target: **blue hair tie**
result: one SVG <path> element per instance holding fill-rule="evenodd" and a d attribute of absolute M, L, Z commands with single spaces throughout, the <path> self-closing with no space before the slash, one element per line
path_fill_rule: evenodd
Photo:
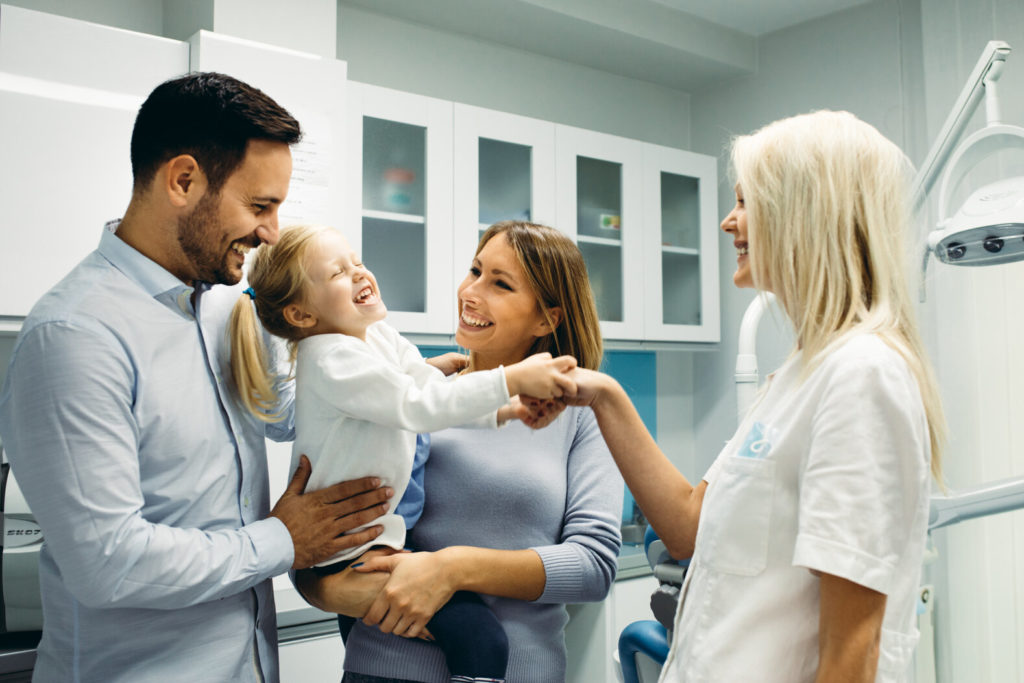
<path fill-rule="evenodd" d="M 243 293 L 248 295 L 252 301 L 255 299 L 255 293 L 252 287 L 247 287 L 243 292 Z"/>

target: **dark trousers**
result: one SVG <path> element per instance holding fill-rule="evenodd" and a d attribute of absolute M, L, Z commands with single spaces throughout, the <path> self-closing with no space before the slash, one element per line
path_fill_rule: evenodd
<path fill-rule="evenodd" d="M 503 628 L 491 610 L 475 592 L 458 591 L 431 619 L 426 626 L 444 654 L 450 675 L 477 678 L 504 679 L 508 657 L 508 641 Z M 346 641 L 356 618 L 339 615 L 338 619 L 342 640 Z"/>

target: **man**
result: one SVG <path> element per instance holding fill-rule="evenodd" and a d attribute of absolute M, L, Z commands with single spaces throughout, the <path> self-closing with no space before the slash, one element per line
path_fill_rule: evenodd
<path fill-rule="evenodd" d="M 23 325 L 0 398 L 0 429 L 11 466 L 46 538 L 39 559 L 45 625 L 33 679 L 39 681 L 277 681 L 276 616 L 270 578 L 291 568 L 304 568 L 377 536 L 379 527 L 343 535 L 381 515 L 389 492 L 367 478 L 304 495 L 309 469 L 306 461 L 276 505 L 270 510 L 264 438 L 291 440 L 293 388 L 282 371 L 279 386 L 281 421 L 270 426 L 254 419 L 240 406 L 230 376 L 226 325 L 230 307 L 239 298 L 244 256 L 251 248 L 278 240 L 277 212 L 286 195 L 291 172 L 290 146 L 300 138 L 300 124 L 263 92 L 219 73 L 191 74 L 157 86 L 139 110 L 132 138 L 133 196 L 122 221 L 108 224 L 98 247 L 38 302 Z"/>

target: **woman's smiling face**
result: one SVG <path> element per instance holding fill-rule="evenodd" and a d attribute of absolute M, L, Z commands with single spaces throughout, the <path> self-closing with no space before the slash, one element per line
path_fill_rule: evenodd
<path fill-rule="evenodd" d="M 517 362 L 523 359 L 537 337 L 549 332 L 537 299 L 529 284 L 517 257 L 505 234 L 499 233 L 489 240 L 475 257 L 469 272 L 458 289 L 459 321 L 455 339 L 459 345 L 477 354 L 477 369 L 485 369 Z"/>
<path fill-rule="evenodd" d="M 755 287 L 749 261 L 749 243 L 747 225 L 747 216 L 741 187 L 738 183 L 735 187 L 736 204 L 732 210 L 723 220 L 720 226 L 722 230 L 733 236 L 733 244 L 737 253 L 737 269 L 732 277 L 736 287 L 747 288 Z"/>

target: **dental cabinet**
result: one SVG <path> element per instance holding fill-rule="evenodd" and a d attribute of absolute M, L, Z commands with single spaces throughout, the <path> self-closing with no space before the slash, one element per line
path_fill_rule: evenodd
<path fill-rule="evenodd" d="M 452 336 L 456 326 L 455 288 L 469 265 L 482 230 L 500 220 L 525 220 L 549 224 L 572 236 L 583 253 L 593 286 L 604 338 L 634 344 L 648 342 L 719 342 L 716 158 L 579 128 L 349 81 L 349 169 L 346 182 L 346 211 L 349 236 L 377 277 L 393 323 L 403 333 Z"/>
<path fill-rule="evenodd" d="M 388 309 L 388 321 L 404 333 L 449 334 L 454 333 L 454 283 L 452 251 L 452 150 L 451 135 L 452 103 L 354 82 L 347 83 L 348 100 L 348 164 L 343 227 L 349 241 L 379 282 L 383 299 Z"/>

